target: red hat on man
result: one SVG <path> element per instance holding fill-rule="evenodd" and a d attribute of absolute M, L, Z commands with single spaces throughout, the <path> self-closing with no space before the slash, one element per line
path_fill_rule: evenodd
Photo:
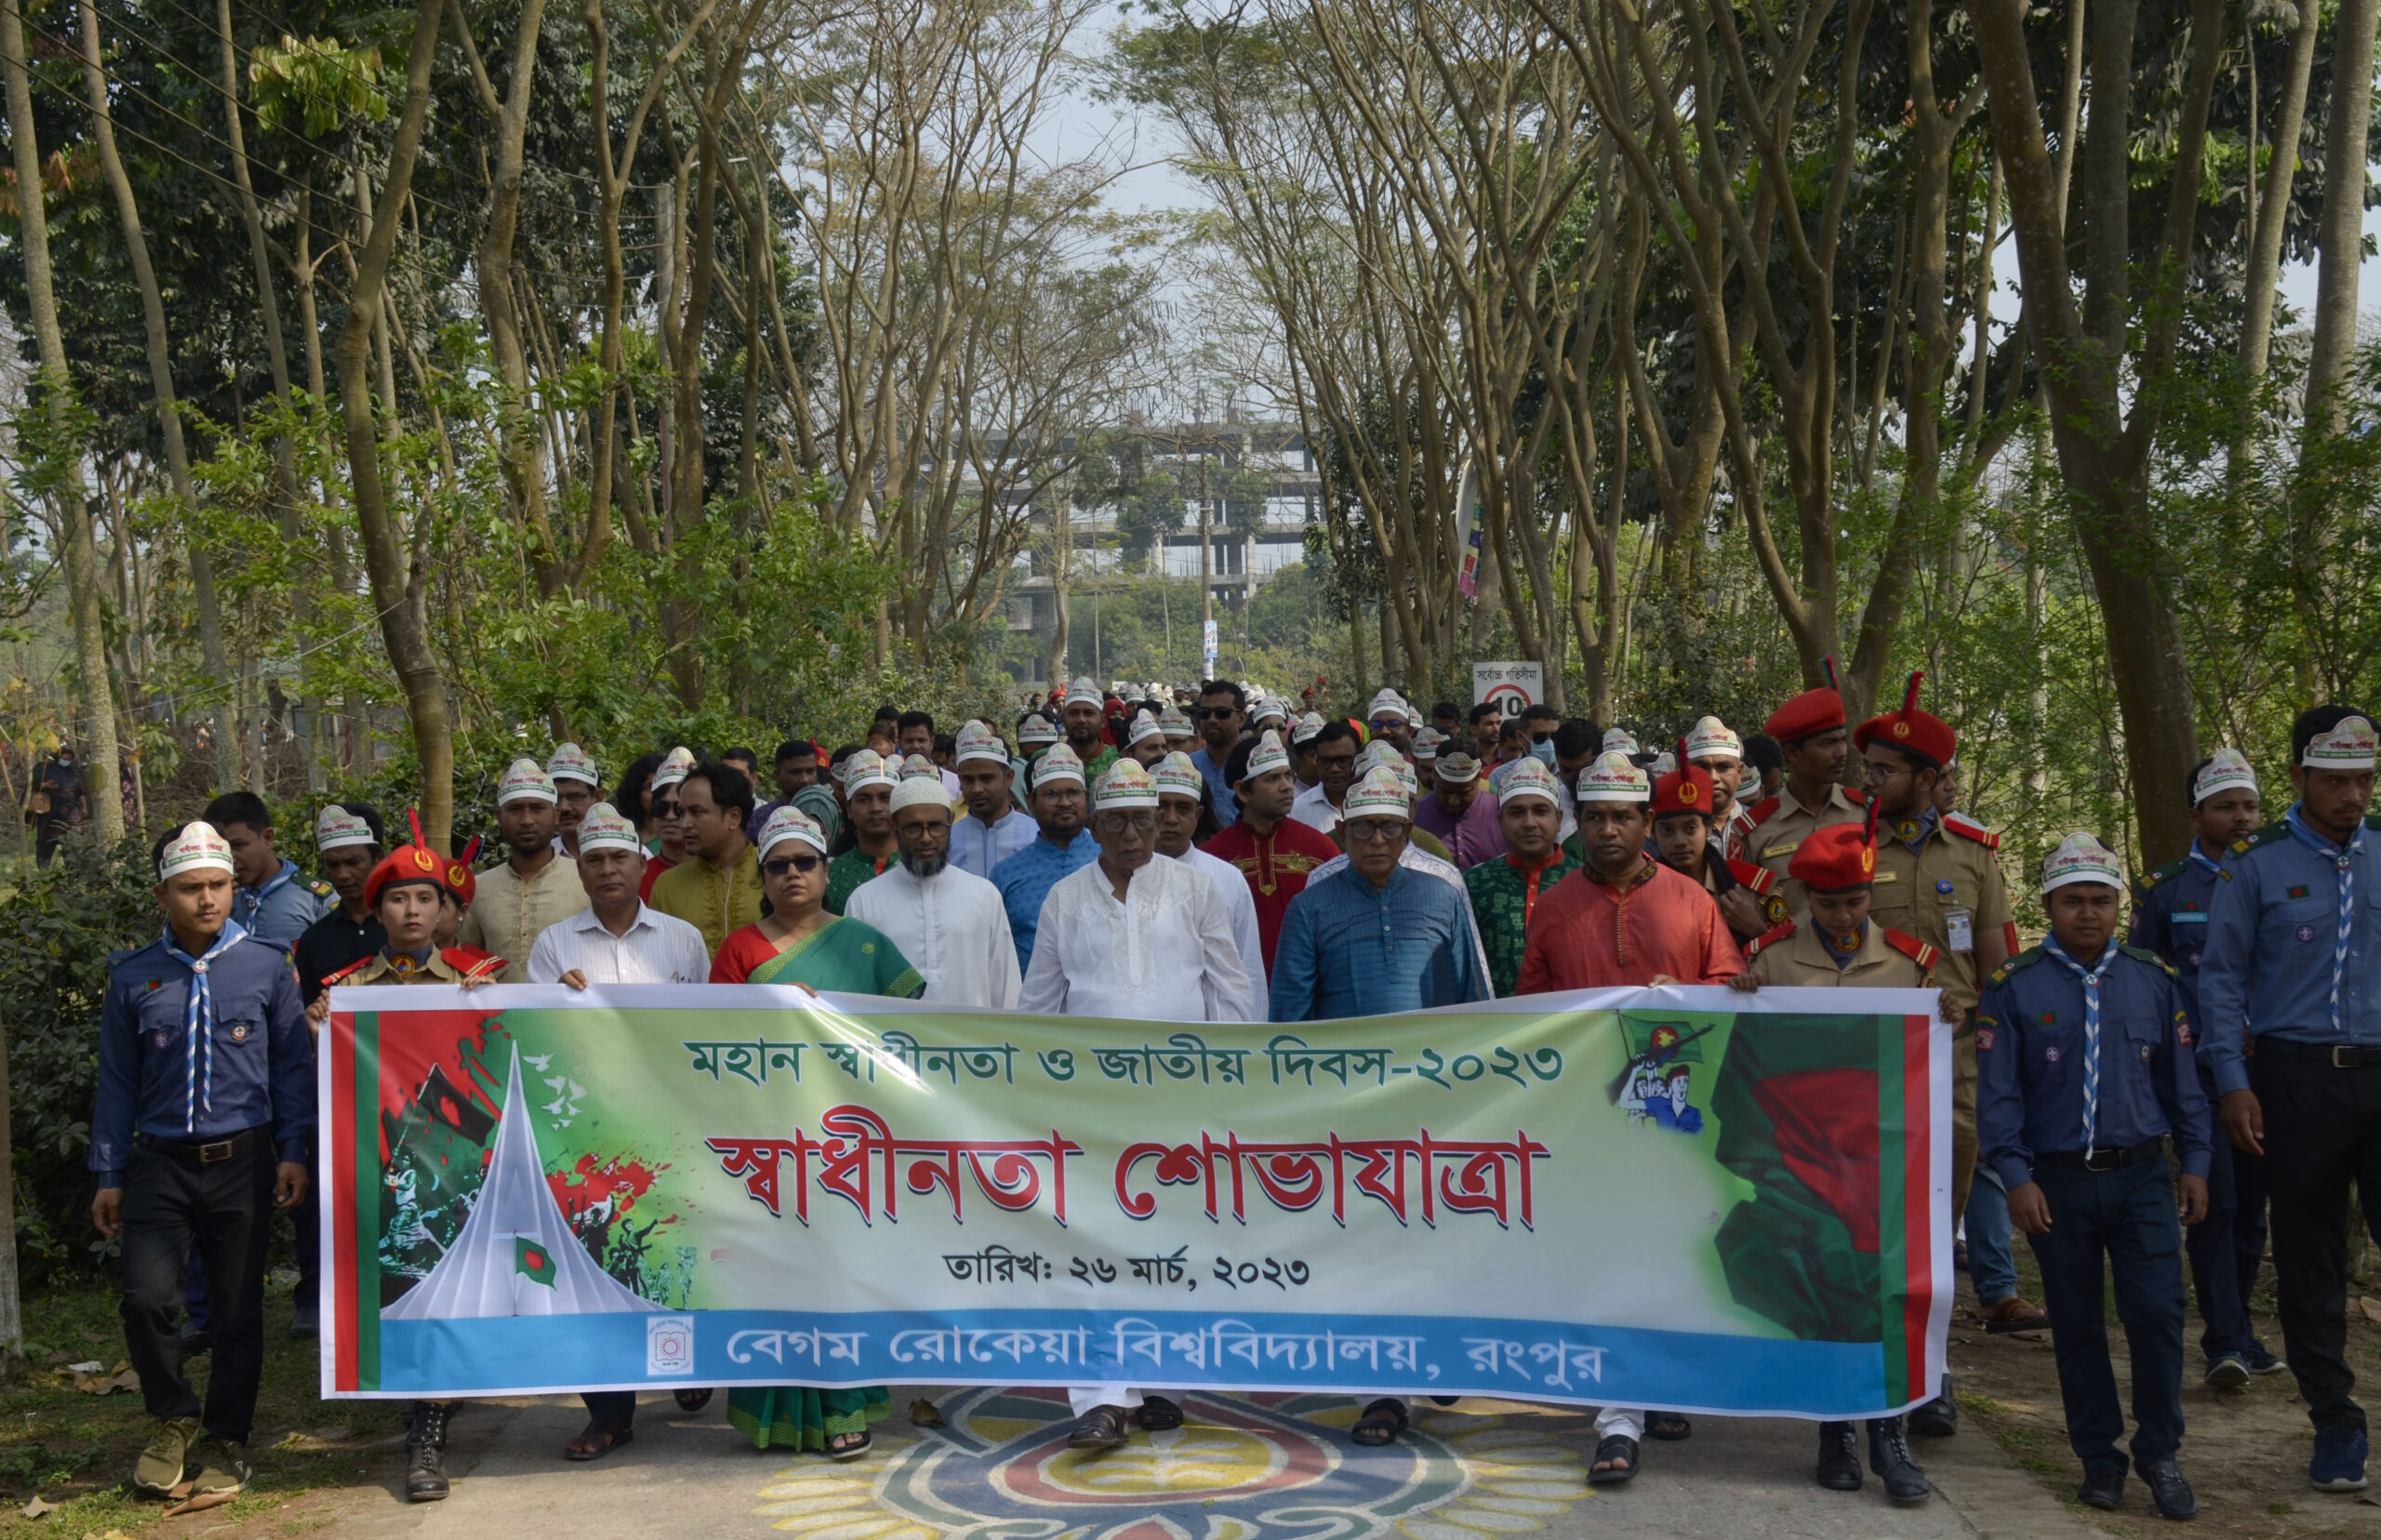
<path fill-rule="evenodd" d="M 413 841 L 388 853 L 366 878 L 365 896 L 367 907 L 376 907 L 381 893 L 393 883 L 419 882 L 433 884 L 451 894 L 466 910 L 475 896 L 476 883 L 471 863 L 480 847 L 480 840 L 475 835 L 459 857 L 444 857 L 432 849 L 423 836 L 417 810 L 407 809 Z"/>
<path fill-rule="evenodd" d="M 1901 710 L 1867 720 L 1853 733 L 1856 749 L 1865 750 L 1871 741 L 1882 742 L 1888 747 L 1922 757 L 1937 768 L 1950 762 L 1956 751 L 1957 737 L 1948 723 L 1918 708 L 1917 703 L 1922 670 L 1910 674 Z"/>
<path fill-rule="evenodd" d="M 1814 892 L 1833 893 L 1874 883 L 1876 852 L 1873 837 L 1874 803 L 1870 803 L 1869 819 L 1863 823 L 1841 823 L 1825 827 L 1805 837 L 1789 860 L 1787 875 Z"/>
<path fill-rule="evenodd" d="M 1714 781 L 1708 769 L 1686 759 L 1683 737 L 1677 744 L 1678 766 L 1656 779 L 1652 816 L 1657 819 L 1663 816 L 1696 812 L 1712 818 L 1714 810 Z"/>
<path fill-rule="evenodd" d="M 1775 710 L 1764 723 L 1764 732 L 1782 745 L 1789 745 L 1846 725 L 1847 719 L 1839 688 L 1835 662 L 1830 655 L 1824 663 L 1829 684 L 1793 697 Z"/>

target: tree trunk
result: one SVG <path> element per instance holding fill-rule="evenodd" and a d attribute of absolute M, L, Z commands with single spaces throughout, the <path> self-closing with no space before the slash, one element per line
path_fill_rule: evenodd
<path fill-rule="evenodd" d="M 2246 289 L 2240 356 L 2252 378 L 2261 378 L 2267 372 L 2284 226 L 2299 154 L 2312 61 L 2320 33 L 2321 6 L 2313 3 L 2300 5 L 2275 126 L 2272 159 L 2256 199 L 2255 224 L 2245 272 Z M 2251 149 L 2254 170 L 2254 139 Z"/>
<path fill-rule="evenodd" d="M 371 382 L 372 338 L 421 139 L 444 0 L 419 0 L 415 15 L 406 69 L 406 88 L 369 238 L 359 256 L 347 316 L 337 348 L 340 402 L 354 501 L 369 583 L 386 652 L 403 690 L 419 765 L 420 811 L 425 837 L 434 850 L 447 850 L 453 816 L 453 750 L 451 721 L 444 683 L 419 602 L 420 574 L 399 541 L 383 485 Z"/>
<path fill-rule="evenodd" d="M 2328 106 L 2325 137 L 2325 191 L 2320 230 L 2320 261 L 2312 340 L 2306 389 L 2305 431 L 2312 438 L 2327 431 L 2331 398 L 2348 373 L 2356 344 L 2364 202 L 2368 182 L 2367 145 L 2376 15 L 2381 15 L 2381 0 L 2342 0 L 2337 13 L 2332 60 L 2334 87 Z"/>
<path fill-rule="evenodd" d="M 14 1240 L 12 1091 L 6 1025 L 0 1023 L 0 1377 L 13 1378 L 24 1367 L 23 1338 L 17 1252 Z"/>
<path fill-rule="evenodd" d="M 54 294 L 47 242 L 44 188 L 18 0 L 0 0 L 0 67 L 4 67 L 19 195 L 20 232 L 30 305 L 39 350 L 53 454 L 80 459 L 68 442 L 72 387 Z M 113 705 L 101 624 L 100 588 L 90 511 L 78 470 L 56 493 L 64 545 L 79 690 L 90 750 L 84 760 L 96 785 L 91 797 L 98 838 L 110 848 L 125 836 L 122 804 L 114 790 L 120 761 Z M 11 1228 L 6 1284 L 10 1319 L 14 1317 L 15 1281 Z M 12 1350 L 21 1327 L 0 1347 Z"/>

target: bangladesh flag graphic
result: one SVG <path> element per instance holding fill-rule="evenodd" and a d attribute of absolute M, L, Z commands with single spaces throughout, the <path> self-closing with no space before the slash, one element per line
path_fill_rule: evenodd
<path fill-rule="evenodd" d="M 1749 1013 L 1736 1017 L 1709 1102 L 1722 1126 L 1714 1157 L 1756 1190 L 1726 1215 L 1715 1241 L 1735 1300 L 1804 1339 L 1883 1344 L 1889 1380 L 1922 1379 L 1933 1217 L 1922 1177 L 1904 1179 L 1911 1140 L 1923 1137 L 1930 1105 L 1924 1018 L 1892 1016 L 1810 1016 Z"/>
<path fill-rule="evenodd" d="M 518 1273 L 550 1288 L 554 1287 L 556 1269 L 555 1260 L 541 1243 L 528 1236 L 515 1236 L 515 1268 Z"/>

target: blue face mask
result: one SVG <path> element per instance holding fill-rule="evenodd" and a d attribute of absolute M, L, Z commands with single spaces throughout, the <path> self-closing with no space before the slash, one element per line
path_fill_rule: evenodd
<path fill-rule="evenodd" d="M 1558 763 L 1552 737 L 1532 741 L 1531 753 L 1549 768 L 1557 768 Z"/>

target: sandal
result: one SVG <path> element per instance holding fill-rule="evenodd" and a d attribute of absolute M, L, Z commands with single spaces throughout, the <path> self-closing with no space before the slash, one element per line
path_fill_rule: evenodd
<path fill-rule="evenodd" d="M 632 1440 L 633 1436 L 632 1428 L 591 1420 L 585 1429 L 566 1445 L 564 1452 L 565 1459 L 572 1461 L 592 1461 L 602 1457 L 616 1448 Z"/>
<path fill-rule="evenodd" d="M 1978 1307 L 1977 1314 L 1989 1334 L 1998 1334 L 2047 1328 L 2049 1319 L 2047 1311 L 2015 1294 Z"/>
<path fill-rule="evenodd" d="M 1691 1438 L 1692 1427 L 1687 1416 L 1672 1413 L 1649 1411 L 1644 1415 L 1644 1437 L 1660 1441 L 1682 1441 Z"/>
<path fill-rule="evenodd" d="M 869 1431 L 863 1430 L 854 1433 L 834 1434 L 830 1436 L 825 1452 L 831 1460 L 842 1461 L 855 1459 L 866 1454 L 872 1445 L 872 1436 Z"/>
<path fill-rule="evenodd" d="M 713 1390 L 710 1388 L 682 1389 L 673 1390 L 673 1398 L 680 1410 L 689 1413 L 700 1412 L 708 1404 L 713 1396 Z"/>
<path fill-rule="evenodd" d="M 1150 1431 L 1164 1431 L 1180 1427 L 1184 1420 L 1184 1414 L 1179 1404 L 1167 1397 L 1145 1394 L 1141 1406 L 1136 1410 L 1135 1420 L 1144 1429 Z"/>
<path fill-rule="evenodd" d="M 1637 1473 L 1640 1452 L 1638 1440 L 1614 1434 L 1600 1440 L 1589 1477 L 1590 1484 L 1616 1484 L 1628 1481 Z"/>
<path fill-rule="evenodd" d="M 1125 1408 L 1114 1405 L 1100 1405 L 1080 1417 L 1068 1440 L 1068 1447 L 1078 1450 L 1108 1450 L 1124 1445 L 1129 1440 Z"/>
<path fill-rule="evenodd" d="M 1382 1398 L 1368 1404 L 1350 1430 L 1351 1442 L 1369 1447 L 1383 1446 L 1393 1442 L 1408 1425 L 1408 1416 L 1403 1404 L 1393 1399 Z"/>

